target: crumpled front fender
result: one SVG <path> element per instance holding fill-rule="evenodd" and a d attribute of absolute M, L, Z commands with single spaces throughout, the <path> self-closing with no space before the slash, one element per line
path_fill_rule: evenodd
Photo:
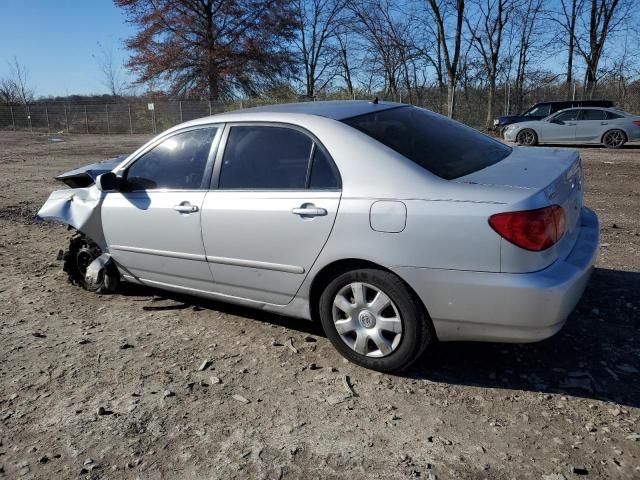
<path fill-rule="evenodd" d="M 107 247 L 102 226 L 101 215 L 101 206 L 105 195 L 94 185 L 90 187 L 54 191 L 37 213 L 37 217 L 44 220 L 53 221 L 71 226 L 88 236 L 99 245 L 102 250 L 106 251 Z"/>

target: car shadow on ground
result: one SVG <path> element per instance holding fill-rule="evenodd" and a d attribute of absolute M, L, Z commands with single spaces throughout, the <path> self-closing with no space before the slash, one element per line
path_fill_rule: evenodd
<path fill-rule="evenodd" d="M 544 393 L 564 394 L 607 401 L 634 407 L 640 406 L 640 321 L 640 273 L 601 269 L 596 269 L 581 301 L 563 329 L 552 338 L 533 344 L 501 344 L 462 342 L 441 343 L 406 373 L 411 377 L 427 379 L 436 382 L 489 388 L 522 390 Z"/>
<path fill-rule="evenodd" d="M 577 143 L 575 144 L 545 144 L 540 146 L 549 147 L 559 147 L 587 149 L 598 149 L 615 151 L 616 149 L 607 149 L 603 145 L 597 144 L 581 144 Z M 636 142 L 627 143 L 621 147 L 620 146 L 617 150 L 640 150 L 640 143 Z"/>
<path fill-rule="evenodd" d="M 564 394 L 607 401 L 627 406 L 640 407 L 640 321 L 640 273 L 595 268 L 592 278 L 580 303 L 561 331 L 552 338 L 533 344 L 511 344 L 460 342 L 439 343 L 412 367 L 398 376 L 457 385 L 539 392 L 543 394 Z M 142 308 L 147 311 L 177 310 L 187 308 L 214 310 L 280 326 L 305 334 L 325 336 L 317 323 L 282 316 L 263 311 L 129 284 L 124 288 L 123 295 L 154 297 Z"/>

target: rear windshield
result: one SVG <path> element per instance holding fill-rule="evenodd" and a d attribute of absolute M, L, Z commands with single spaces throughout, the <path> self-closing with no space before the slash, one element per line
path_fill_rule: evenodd
<path fill-rule="evenodd" d="M 441 178 L 449 180 L 464 176 L 495 164 L 510 154 L 511 148 L 471 128 L 432 112 L 416 107 L 400 107 L 345 119 L 343 122 L 382 143 Z"/>

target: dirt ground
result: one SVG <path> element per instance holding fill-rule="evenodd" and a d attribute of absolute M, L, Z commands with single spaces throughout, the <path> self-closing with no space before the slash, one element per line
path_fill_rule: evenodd
<path fill-rule="evenodd" d="M 68 284 L 56 256 L 71 234 L 64 227 L 34 221 L 33 216 L 51 191 L 63 187 L 52 179 L 58 172 L 134 150 L 146 136 L 62 136 L 62 142 L 53 142 L 46 136 L 0 132 L 0 478 L 168 478 L 363 479 L 428 478 L 511 479 L 640 478 L 640 146 L 611 151 L 595 148 L 580 149 L 586 168 L 586 204 L 597 211 L 602 224 L 602 254 L 585 296 L 561 333 L 536 345 L 440 344 L 410 371 L 398 376 L 378 374 L 345 362 L 314 324 L 232 306 L 172 295 L 150 289 L 127 287 L 118 295 L 98 296 Z M 212 363 L 200 372 L 204 360 Z"/>

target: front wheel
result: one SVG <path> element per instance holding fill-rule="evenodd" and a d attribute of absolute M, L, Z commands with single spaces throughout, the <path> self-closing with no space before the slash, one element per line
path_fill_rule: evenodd
<path fill-rule="evenodd" d="M 120 275 L 114 264 L 111 261 L 100 274 L 95 283 L 90 284 L 84 279 L 90 264 L 102 254 L 100 247 L 88 237 L 81 233 L 77 233 L 71 238 L 68 249 L 63 256 L 64 265 L 63 270 L 67 273 L 69 282 L 82 287 L 87 290 L 102 294 L 114 293 L 117 289 L 119 285 Z"/>
<path fill-rule="evenodd" d="M 622 147 L 626 143 L 627 139 L 626 134 L 621 130 L 610 130 L 603 135 L 602 142 L 606 148 L 616 149 Z"/>
<path fill-rule="evenodd" d="M 535 131 L 531 129 L 524 129 L 517 133 L 516 141 L 519 145 L 526 146 L 533 146 L 537 145 L 538 141 L 537 135 Z"/>
<path fill-rule="evenodd" d="M 376 370 L 388 372 L 406 368 L 418 359 L 434 338 L 433 330 L 430 319 L 422 306 L 401 279 L 391 273 L 373 269 L 360 269 L 341 274 L 328 284 L 320 298 L 320 316 L 322 325 L 327 336 L 337 350 L 350 361 L 359 365 Z"/>

